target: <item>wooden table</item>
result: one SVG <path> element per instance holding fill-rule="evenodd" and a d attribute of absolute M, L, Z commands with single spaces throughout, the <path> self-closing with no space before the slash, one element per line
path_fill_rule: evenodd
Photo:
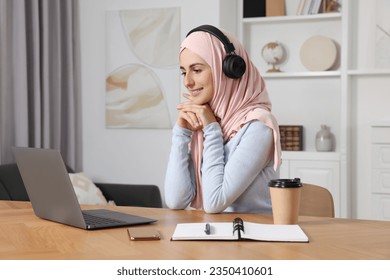
<path fill-rule="evenodd" d="M 206 214 L 201 211 L 106 206 L 107 208 L 132 214 L 158 219 L 156 223 L 141 226 L 157 229 L 162 235 L 162 240 L 156 241 L 130 241 L 127 234 L 126 228 L 120 228 L 88 231 L 40 219 L 35 216 L 29 202 L 22 202 L 0 201 L 0 259 L 16 260 L 21 259 L 34 259 L 45 260 L 49 259 L 70 260 L 87 259 L 91 260 L 106 259 L 128 259 L 149 260 L 165 259 L 169 260 L 182 259 L 186 260 L 195 259 L 249 259 L 283 259 L 324 260 L 328 259 L 337 260 L 347 259 L 351 260 L 366 259 L 390 259 L 390 222 L 332 218 L 300 217 L 299 224 L 309 237 L 310 243 L 255 242 L 251 241 L 171 241 L 170 239 L 177 223 L 190 222 L 230 222 L 238 215 L 246 221 L 261 223 L 272 223 L 272 216 L 261 214 Z M 95 207 L 82 207 L 90 209 Z"/>

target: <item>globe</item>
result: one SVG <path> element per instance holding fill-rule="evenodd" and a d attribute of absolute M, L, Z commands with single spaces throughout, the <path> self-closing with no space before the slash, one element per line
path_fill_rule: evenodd
<path fill-rule="evenodd" d="M 265 45 L 262 49 L 261 53 L 263 58 L 268 64 L 272 65 L 271 69 L 267 70 L 267 72 L 280 72 L 282 71 L 275 66 L 283 62 L 285 56 L 285 52 L 284 48 L 281 43 L 274 41 L 276 42 L 270 42 Z"/>

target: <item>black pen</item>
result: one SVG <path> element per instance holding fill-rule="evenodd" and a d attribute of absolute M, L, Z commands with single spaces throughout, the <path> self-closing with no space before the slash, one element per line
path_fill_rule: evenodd
<path fill-rule="evenodd" d="M 208 222 L 205 226 L 205 229 L 204 231 L 208 236 L 211 232 L 211 228 L 209 223 Z"/>

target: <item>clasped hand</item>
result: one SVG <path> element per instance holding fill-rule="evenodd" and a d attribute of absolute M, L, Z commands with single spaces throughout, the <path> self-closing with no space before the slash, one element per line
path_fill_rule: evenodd
<path fill-rule="evenodd" d="M 202 129 L 212 122 L 217 122 L 213 112 L 208 104 L 204 104 L 200 105 L 196 104 L 190 101 L 184 103 L 180 104 L 175 107 L 179 110 L 179 114 L 177 122 L 180 127 L 188 129 L 194 131 Z"/>

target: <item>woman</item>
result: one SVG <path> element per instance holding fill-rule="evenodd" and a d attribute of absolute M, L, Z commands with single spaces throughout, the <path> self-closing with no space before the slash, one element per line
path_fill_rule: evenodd
<path fill-rule="evenodd" d="M 237 212 L 271 213 L 271 204 L 268 186 L 268 181 L 279 177 L 280 153 L 279 131 L 277 122 L 270 112 L 271 104 L 262 78 L 240 43 L 233 37 L 212 26 L 201 26 L 189 32 L 180 49 L 180 67 L 183 77 L 183 83 L 189 92 L 182 95 L 189 101 L 176 106 L 179 111 L 177 122 L 173 129 L 172 144 L 165 182 L 165 200 L 168 207 L 174 209 L 184 209 L 190 206 L 197 209 L 204 209 L 206 213 Z M 229 67 L 235 68 L 235 64 L 226 66 L 226 61 L 233 50 L 235 57 L 244 61 L 238 62 L 238 73 L 229 74 Z"/>

